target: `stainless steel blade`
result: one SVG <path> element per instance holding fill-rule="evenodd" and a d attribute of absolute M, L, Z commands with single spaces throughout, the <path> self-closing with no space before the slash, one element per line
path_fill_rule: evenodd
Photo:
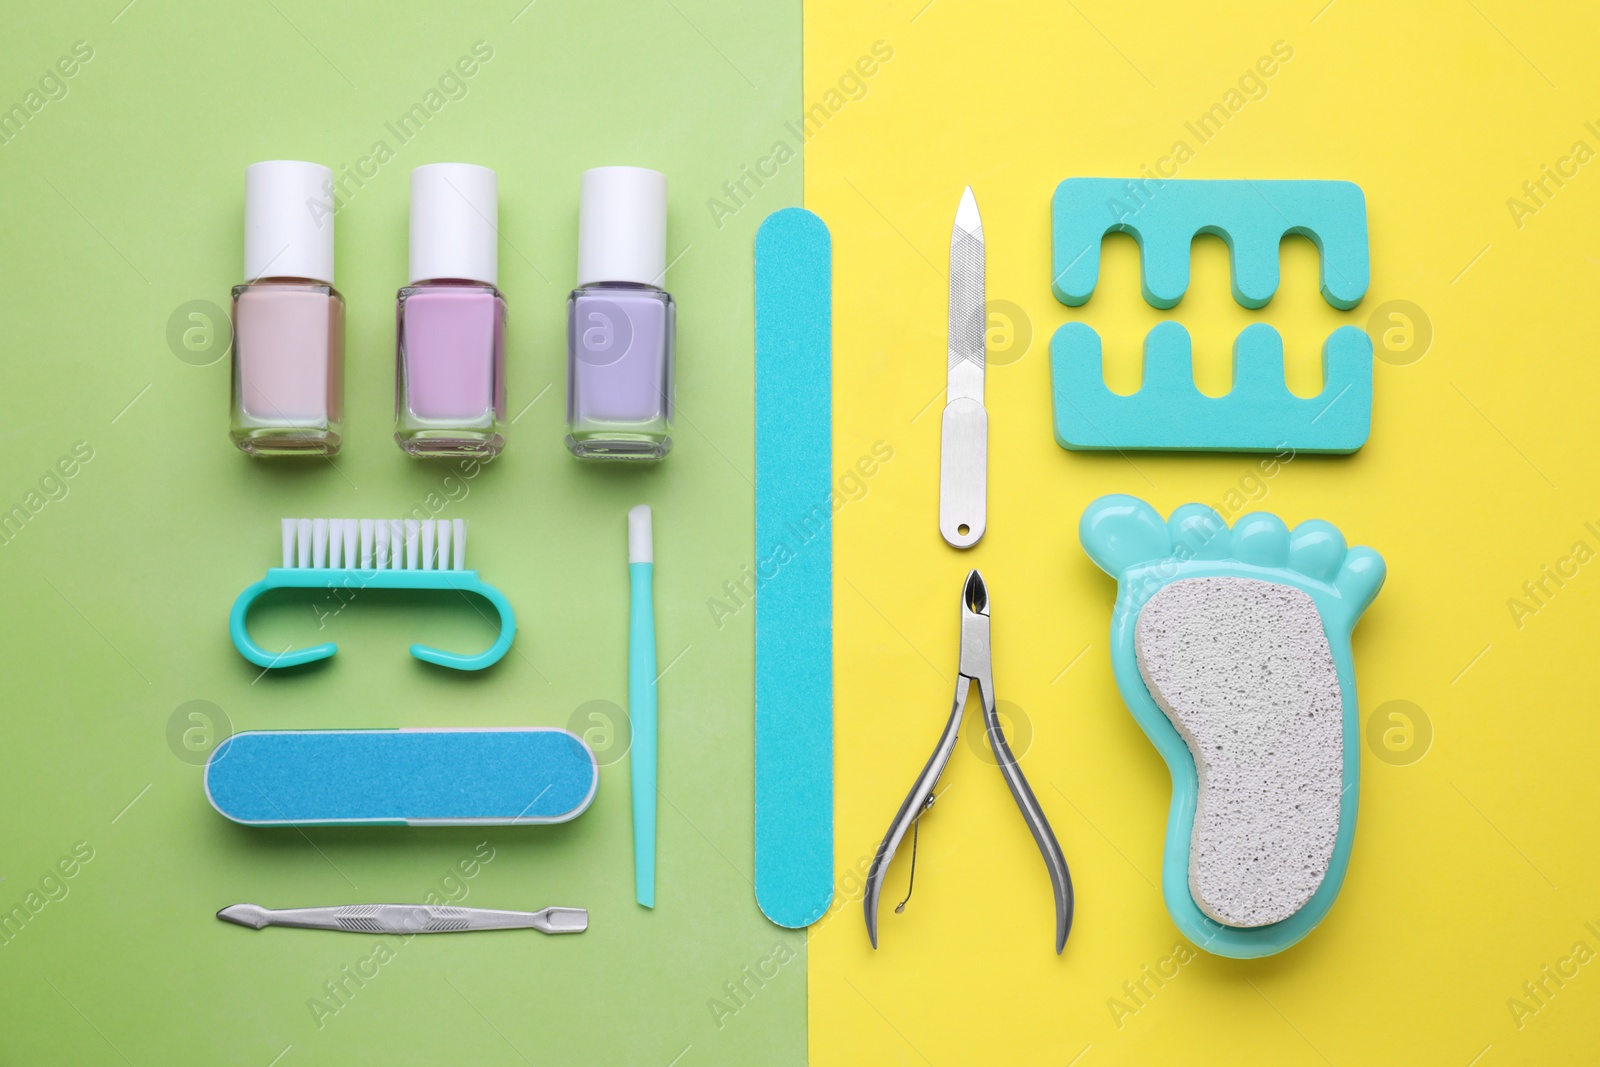
<path fill-rule="evenodd" d="M 959 205 L 952 233 L 950 258 L 947 402 L 941 420 L 940 532 L 949 545 L 968 549 L 982 539 L 986 526 L 987 417 L 984 402 L 986 311 L 984 230 L 972 191 L 968 186 Z"/>

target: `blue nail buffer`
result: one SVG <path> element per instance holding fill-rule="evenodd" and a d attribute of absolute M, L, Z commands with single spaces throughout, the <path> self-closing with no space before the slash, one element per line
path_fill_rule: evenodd
<path fill-rule="evenodd" d="M 313 824 L 498 825 L 563 822 L 578 816 L 589 806 L 598 784 L 598 770 L 593 751 L 573 733 L 555 728 L 496 729 L 311 730 L 242 732 L 226 739 L 213 751 L 204 774 L 208 800 L 225 817 L 249 825 Z"/>
<path fill-rule="evenodd" d="M 1252 309 L 1267 305 L 1279 286 L 1279 244 L 1289 233 L 1308 237 L 1321 251 L 1321 294 L 1334 308 L 1351 309 L 1361 301 L 1369 284 L 1369 249 L 1365 199 L 1360 187 L 1347 181 L 1303 180 L 1116 179 L 1083 177 L 1064 180 L 1057 188 L 1052 203 L 1053 291 L 1060 302 L 1076 307 L 1088 301 L 1098 282 L 1101 242 L 1108 232 L 1129 232 L 1140 245 L 1143 295 L 1151 307 L 1171 308 L 1181 300 L 1189 284 L 1192 240 L 1199 234 L 1219 234 L 1230 248 L 1233 296 L 1238 304 Z"/>
<path fill-rule="evenodd" d="M 824 222 L 807 210 L 793 208 L 777 211 L 762 223 L 755 240 L 756 559 L 761 581 L 756 606 L 755 888 L 758 904 L 770 920 L 785 927 L 802 928 L 823 917 L 833 897 L 833 672 L 832 668 L 831 239 Z"/>

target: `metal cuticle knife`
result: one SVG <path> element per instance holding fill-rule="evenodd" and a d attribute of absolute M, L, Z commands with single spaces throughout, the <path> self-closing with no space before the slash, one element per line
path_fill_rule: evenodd
<path fill-rule="evenodd" d="M 987 415 L 984 405 L 986 316 L 985 249 L 982 223 L 971 188 L 965 188 L 952 231 L 949 280 L 949 313 L 947 401 L 942 418 L 939 521 L 941 534 L 949 545 L 963 549 L 973 547 L 984 535 L 986 524 Z"/>
<path fill-rule="evenodd" d="M 271 926 L 367 933 L 406 934 L 532 928 L 548 934 L 583 933 L 589 924 L 585 908 L 550 907 L 534 912 L 402 904 L 375 904 L 274 910 L 243 902 L 218 911 L 218 919 L 257 929 Z"/>

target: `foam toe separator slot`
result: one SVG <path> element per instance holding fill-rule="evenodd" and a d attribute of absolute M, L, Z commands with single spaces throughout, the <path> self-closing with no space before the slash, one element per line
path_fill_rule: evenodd
<path fill-rule="evenodd" d="M 222 741 L 207 763 L 205 785 L 211 804 L 228 819 L 251 825 L 316 824 L 486 825 L 552 823 L 573 819 L 588 807 L 598 786 L 598 768 L 592 750 L 573 733 L 555 728 L 508 729 L 328 730 L 243 732 Z"/>

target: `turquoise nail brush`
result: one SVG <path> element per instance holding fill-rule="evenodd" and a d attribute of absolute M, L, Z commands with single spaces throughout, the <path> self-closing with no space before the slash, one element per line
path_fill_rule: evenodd
<path fill-rule="evenodd" d="M 637 902 L 645 907 L 655 907 L 656 791 L 657 767 L 657 696 L 656 651 L 652 591 L 653 557 L 651 508 L 646 504 L 632 508 L 628 515 L 630 591 L 629 667 L 628 676 L 629 710 L 632 744 L 630 756 Z"/>
<path fill-rule="evenodd" d="M 456 670 L 477 671 L 497 663 L 511 646 L 517 628 L 508 598 L 465 566 L 466 526 L 465 520 L 286 518 L 282 520 L 282 566 L 269 568 L 264 578 L 247 587 L 235 600 L 229 618 L 229 631 L 238 651 L 253 664 L 266 669 L 288 668 L 332 657 L 338 649 L 332 642 L 273 653 L 253 639 L 247 625 L 250 610 L 262 594 L 281 589 L 321 590 L 336 613 L 366 590 L 440 590 L 482 596 L 497 613 L 501 631 L 495 643 L 482 652 L 463 654 L 414 643 L 410 653 L 419 660 Z"/>

